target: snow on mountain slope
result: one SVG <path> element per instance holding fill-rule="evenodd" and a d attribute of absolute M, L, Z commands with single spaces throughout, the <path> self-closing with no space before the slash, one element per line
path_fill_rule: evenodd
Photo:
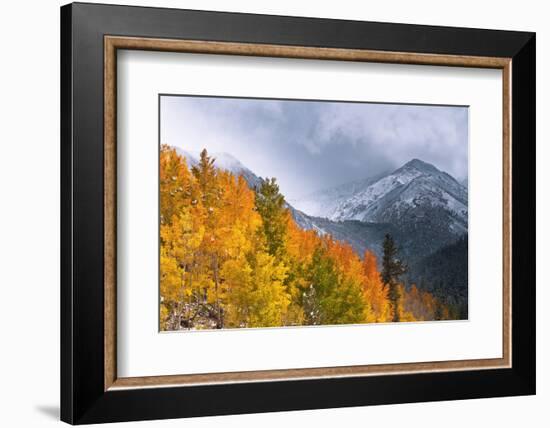
<path fill-rule="evenodd" d="M 258 176 L 245 166 L 237 159 L 233 156 L 227 153 L 215 153 L 210 156 L 215 159 L 214 164 L 217 168 L 223 169 L 231 172 L 237 176 L 240 175 L 245 179 L 249 187 L 254 190 L 262 184 L 263 179 Z M 298 226 L 305 230 L 315 229 L 320 234 L 324 233 L 315 223 L 310 217 L 294 207 L 285 201 L 286 206 L 290 211 Z M 200 155 L 179 148 L 175 148 L 176 152 L 180 155 L 185 157 L 189 167 L 196 166 L 199 162 Z"/>
<path fill-rule="evenodd" d="M 418 223 L 428 216 L 437 216 L 434 221 L 439 223 L 442 228 L 446 227 L 456 236 L 467 232 L 468 202 L 467 188 L 448 174 L 427 163 L 417 159 L 413 159 L 395 171 L 370 178 L 341 185 L 337 187 L 313 193 L 303 198 L 290 201 L 292 205 L 312 217 L 325 218 L 334 221 L 354 221 L 397 224 L 408 223 Z"/>
<path fill-rule="evenodd" d="M 353 220 L 368 222 L 399 223 L 403 221 L 414 221 L 423 216 L 430 215 L 430 209 L 440 208 L 451 217 L 450 227 L 456 235 L 467 232 L 468 209 L 467 204 L 468 198 L 467 189 L 448 174 L 439 170 L 434 166 L 418 159 L 414 159 L 392 173 L 380 179 L 366 188 L 340 203 L 329 219 L 336 221 Z"/>
<path fill-rule="evenodd" d="M 342 203 L 354 195 L 372 184 L 386 174 L 380 174 L 372 177 L 343 184 L 332 188 L 326 189 L 311 193 L 299 199 L 293 199 L 290 201 L 295 207 L 311 216 L 325 218 L 330 218 L 341 203 Z"/>
<path fill-rule="evenodd" d="M 256 175 L 249 169 L 246 167 L 237 159 L 229 153 L 222 152 L 220 153 L 214 153 L 209 155 L 215 159 L 214 164 L 217 168 L 226 170 L 236 175 L 242 175 L 247 182 L 250 188 L 254 188 L 260 185 L 262 181 L 262 179 Z M 191 152 L 175 147 L 176 152 L 180 155 L 185 157 L 190 168 L 191 167 L 199 164 L 200 154 Z"/>
<path fill-rule="evenodd" d="M 444 246 L 451 244 L 468 231 L 467 202 L 467 189 L 448 174 L 427 163 L 414 159 L 391 173 L 341 186 L 311 195 L 311 199 L 320 206 L 317 200 L 326 201 L 325 208 L 334 200 L 331 219 L 326 215 L 315 216 L 296 208 L 304 208 L 303 200 L 286 204 L 298 226 L 305 230 L 314 230 L 320 235 L 330 234 L 335 238 L 349 243 L 361 256 L 367 248 L 380 256 L 382 240 L 386 233 L 391 233 L 400 245 L 403 255 L 411 262 L 433 253 Z M 264 181 L 234 157 L 226 153 L 212 154 L 215 159 L 215 166 L 243 176 L 251 189 L 257 188 Z M 186 158 L 189 166 L 198 164 L 199 155 L 176 148 L 178 153 Z"/>

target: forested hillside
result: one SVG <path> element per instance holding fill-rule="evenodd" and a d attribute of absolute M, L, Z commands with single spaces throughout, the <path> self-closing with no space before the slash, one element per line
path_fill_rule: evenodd
<path fill-rule="evenodd" d="M 418 284 L 421 289 L 431 292 L 435 296 L 441 301 L 445 302 L 451 311 L 460 319 L 466 319 L 468 316 L 468 237 L 465 235 L 452 244 L 444 247 L 440 249 L 411 266 L 408 275 L 409 282 Z"/>
<path fill-rule="evenodd" d="M 441 299 L 414 286 L 404 289 L 402 277 L 408 271 L 406 260 L 401 260 L 397 244 L 389 233 L 384 238 L 383 260 L 379 263 L 374 252 L 367 250 L 360 256 L 349 243 L 337 240 L 328 234 L 300 228 L 294 220 L 275 179 L 264 180 L 252 191 L 244 177 L 217 167 L 216 162 L 204 149 L 198 161 L 190 168 L 185 158 L 168 146 L 162 146 L 160 156 L 160 328 L 166 330 L 316 325 L 448 319 L 457 316 Z"/>

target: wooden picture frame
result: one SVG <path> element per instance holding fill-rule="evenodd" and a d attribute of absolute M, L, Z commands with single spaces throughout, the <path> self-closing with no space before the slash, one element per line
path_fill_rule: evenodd
<path fill-rule="evenodd" d="M 529 33 L 240 14 L 84 4 L 74 4 L 61 7 L 61 54 L 62 203 L 61 384 L 62 420 L 73 424 L 240 413 L 531 394 L 535 393 L 535 209 L 535 34 Z M 396 364 L 123 378 L 116 374 L 116 51 L 120 49 L 331 60 L 455 66 L 502 69 L 503 80 L 503 291 L 503 358 Z"/>

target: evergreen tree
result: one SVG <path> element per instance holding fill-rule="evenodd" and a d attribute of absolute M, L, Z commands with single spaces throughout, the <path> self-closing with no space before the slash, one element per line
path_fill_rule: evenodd
<path fill-rule="evenodd" d="M 362 260 L 351 245 L 311 230 L 303 230 L 293 220 L 274 179 L 266 180 L 257 190 L 250 189 L 244 177 L 219 168 L 205 150 L 201 151 L 200 161 L 190 169 L 185 159 L 168 146 L 162 146 L 160 154 L 160 326 L 162 330 L 199 329 L 304 325 L 320 325 L 456 318 L 461 309 L 459 300 L 449 298 L 443 287 L 436 287 L 429 293 L 423 288 L 406 290 L 398 279 L 407 269 L 397 256 L 397 247 L 389 234 L 384 243 L 383 271 L 379 271 L 376 256 L 368 250 Z M 439 288 L 441 296 L 434 295 Z"/>
<path fill-rule="evenodd" d="M 383 254 L 381 278 L 388 291 L 388 296 L 391 304 L 394 322 L 400 321 L 399 306 L 400 301 L 399 280 L 400 276 L 407 272 L 407 267 L 397 256 L 398 250 L 392 237 L 390 234 L 386 234 L 383 243 Z"/>
<path fill-rule="evenodd" d="M 288 219 L 288 212 L 285 206 L 285 201 L 283 196 L 280 192 L 275 178 L 262 180 L 260 187 L 256 189 L 256 197 L 255 202 L 257 210 L 263 220 L 262 231 L 265 238 L 268 253 L 274 256 L 282 256 L 284 252 L 286 244 Z"/>

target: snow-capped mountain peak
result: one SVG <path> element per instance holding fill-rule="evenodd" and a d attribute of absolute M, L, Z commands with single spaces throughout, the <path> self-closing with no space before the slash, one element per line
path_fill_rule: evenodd
<path fill-rule="evenodd" d="M 406 163 L 402 167 L 395 171 L 396 172 L 401 171 L 399 170 L 414 169 L 426 173 L 434 173 L 441 172 L 433 165 L 416 158 L 415 158 Z"/>
<path fill-rule="evenodd" d="M 317 191 L 296 199 L 290 201 L 295 207 L 311 216 L 325 218 L 330 218 L 338 206 L 343 202 L 375 182 L 388 173 L 380 174 L 364 179 L 346 183 L 330 188 Z"/>
<path fill-rule="evenodd" d="M 390 174 L 380 179 L 341 203 L 328 218 L 336 221 L 355 220 L 366 222 L 381 222 L 394 223 L 409 220 L 427 214 L 428 210 L 440 209 L 447 212 L 452 218 L 450 226 L 455 229 L 457 234 L 467 232 L 467 189 L 448 174 L 439 170 L 434 166 L 418 159 L 413 159 Z"/>
<path fill-rule="evenodd" d="M 381 243 L 385 233 L 391 233 L 399 239 L 408 257 L 422 257 L 432 253 L 442 246 L 451 244 L 468 231 L 467 188 L 448 174 L 419 159 L 413 159 L 392 172 L 341 185 L 314 193 L 303 199 L 290 201 L 286 205 L 299 227 L 306 230 L 314 230 L 321 235 L 329 234 L 338 239 L 346 241 L 360 254 L 369 249 L 380 255 Z M 215 166 L 243 177 L 251 189 L 259 188 L 263 180 L 229 153 L 211 153 Z M 196 165 L 200 158 L 199 154 L 176 148 L 177 152 L 186 158 L 189 167 Z"/>

